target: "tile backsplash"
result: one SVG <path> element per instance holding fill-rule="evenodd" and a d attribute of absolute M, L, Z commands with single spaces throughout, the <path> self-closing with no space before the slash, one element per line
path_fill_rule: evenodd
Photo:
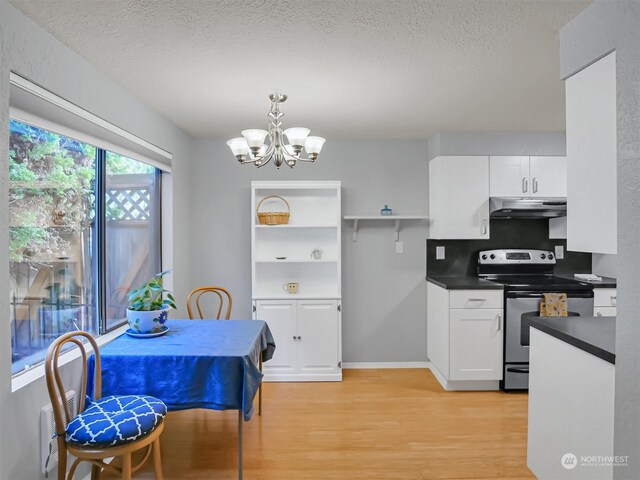
<path fill-rule="evenodd" d="M 506 248 L 527 248 L 554 251 L 556 246 L 562 246 L 564 250 L 564 259 L 557 260 L 555 272 L 559 274 L 591 273 L 592 255 L 587 253 L 570 252 L 566 250 L 566 239 L 549 239 L 548 219 L 499 219 L 490 221 L 490 239 L 484 240 L 426 240 L 427 275 L 475 275 L 477 268 L 477 256 L 479 251 L 484 250 Z M 445 260 L 436 260 L 436 249 L 439 245 L 444 247 Z"/>

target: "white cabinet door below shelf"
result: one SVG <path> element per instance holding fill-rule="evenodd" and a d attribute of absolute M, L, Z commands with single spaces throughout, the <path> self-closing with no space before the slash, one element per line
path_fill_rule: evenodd
<path fill-rule="evenodd" d="M 528 196 L 531 189 L 529 178 L 529 156 L 490 156 L 490 196 L 495 197 L 519 197 Z"/>
<path fill-rule="evenodd" d="M 502 309 L 450 309 L 450 380 L 502 380 L 502 374 L 503 326 Z"/>
<path fill-rule="evenodd" d="M 296 300 L 273 301 L 256 301 L 257 310 L 256 315 L 257 319 L 266 321 L 274 339 L 276 346 L 273 358 L 263 364 L 263 372 L 268 373 L 288 374 L 296 372 L 296 350 L 298 342 L 295 338 L 297 336 L 296 321 L 297 317 Z"/>
<path fill-rule="evenodd" d="M 551 197 L 566 197 L 567 193 L 567 170 L 566 157 L 558 156 L 532 156 L 530 159 L 530 190 L 532 198 Z"/>
<path fill-rule="evenodd" d="M 298 368 L 301 373 L 337 373 L 341 370 L 338 365 L 340 360 L 339 351 L 338 312 L 337 307 L 339 303 L 335 300 L 318 301 L 300 300 L 298 304 L 298 335 L 300 336 L 298 352 Z"/>

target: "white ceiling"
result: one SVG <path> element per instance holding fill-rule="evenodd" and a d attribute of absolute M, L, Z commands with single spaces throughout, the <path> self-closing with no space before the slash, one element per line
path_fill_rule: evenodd
<path fill-rule="evenodd" d="M 436 132 L 454 130 L 564 130 L 564 85 L 559 79 L 559 29 L 583 10 L 591 1 L 515 0 L 506 1 L 476 0 L 409 1 L 399 0 L 296 0 L 280 1 L 258 0 L 110 0 L 11 0 L 12 4 L 141 99 L 195 137 L 237 137 L 242 128 L 265 128 L 269 94 L 276 89 L 290 96 L 283 106 L 285 127 L 308 126 L 314 134 L 332 138 L 425 138 Z"/>

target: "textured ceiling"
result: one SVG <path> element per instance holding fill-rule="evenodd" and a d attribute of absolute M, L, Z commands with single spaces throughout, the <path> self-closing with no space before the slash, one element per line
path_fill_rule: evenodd
<path fill-rule="evenodd" d="M 425 138 L 440 130 L 564 130 L 564 87 L 559 78 L 559 53 L 558 30 L 591 3 L 583 1 L 522 0 L 498 1 L 482 0 L 404 1 L 378 0 L 284 1 L 254 0 L 164 0 L 11 0 L 12 4 L 123 86 L 192 135 L 200 137 L 236 137 L 242 128 L 265 128 L 269 94 L 276 89 L 290 96 L 283 106 L 285 126 L 308 126 L 313 134 L 334 138 Z"/>

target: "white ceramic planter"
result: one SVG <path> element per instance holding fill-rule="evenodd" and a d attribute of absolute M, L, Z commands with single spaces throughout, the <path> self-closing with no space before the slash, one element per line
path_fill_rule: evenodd
<path fill-rule="evenodd" d="M 130 329 L 135 332 L 144 334 L 149 333 L 156 333 L 161 332 L 167 321 L 169 308 L 168 306 L 160 310 L 148 311 L 136 311 L 127 309 L 127 318 Z"/>

